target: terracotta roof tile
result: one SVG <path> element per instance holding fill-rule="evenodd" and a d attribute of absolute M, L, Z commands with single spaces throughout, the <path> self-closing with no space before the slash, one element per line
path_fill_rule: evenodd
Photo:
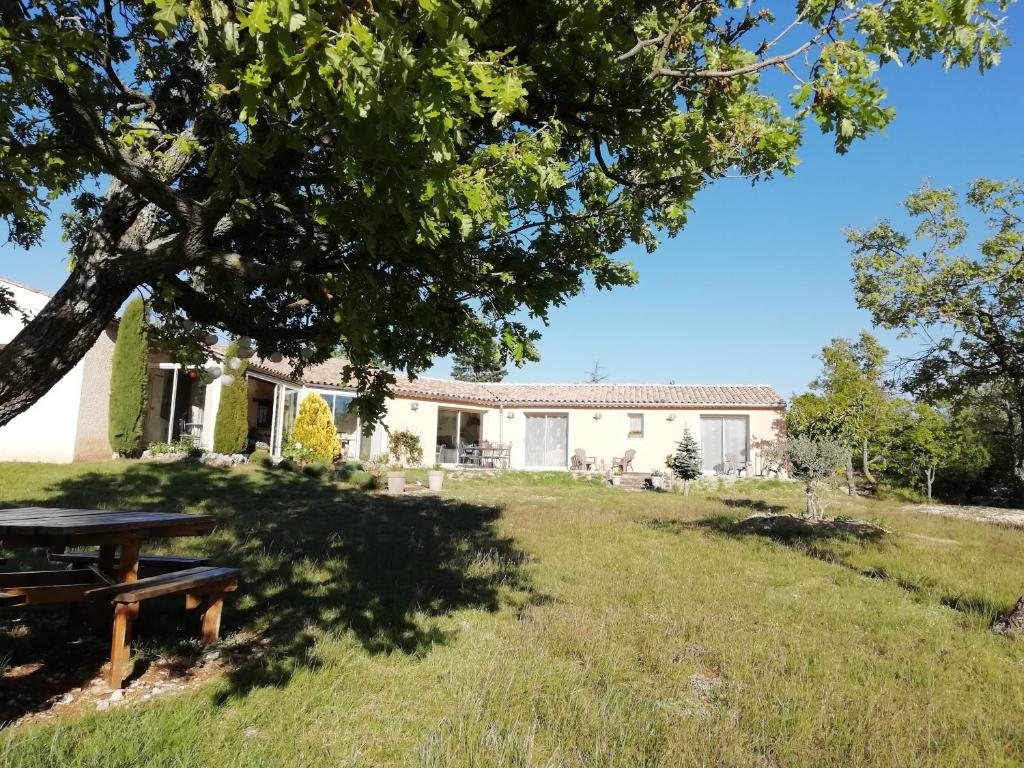
<path fill-rule="evenodd" d="M 412 379 L 399 375 L 393 389 L 394 396 L 401 398 L 416 398 L 506 407 L 549 407 L 553 406 L 598 407 L 784 407 L 784 401 L 772 387 L 763 385 L 595 384 L 552 384 L 478 383 L 423 377 Z M 313 386 L 346 387 L 342 372 L 347 361 L 336 357 L 307 367 L 297 380 L 292 374 L 293 363 L 287 359 L 277 363 L 265 358 L 252 358 L 249 365 L 251 370 Z"/>
<path fill-rule="evenodd" d="M 536 384 L 492 383 L 480 384 L 422 377 L 414 380 L 400 379 L 393 388 L 397 397 L 416 397 L 486 403 L 506 407 L 563 406 L 644 407 L 699 406 L 736 406 L 783 407 L 784 401 L 772 387 L 761 385 L 683 385 L 651 384 Z"/>

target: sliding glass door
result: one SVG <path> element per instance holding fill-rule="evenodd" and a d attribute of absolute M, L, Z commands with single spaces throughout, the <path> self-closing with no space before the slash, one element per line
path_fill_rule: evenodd
<path fill-rule="evenodd" d="M 525 465 L 529 467 L 563 468 L 567 467 L 568 457 L 568 414 L 528 414 L 525 419 L 526 423 L 525 434 Z"/>
<path fill-rule="evenodd" d="M 704 471 L 722 474 L 732 471 L 736 471 L 745 466 L 748 459 L 749 431 L 749 421 L 747 417 L 719 416 L 701 416 L 701 446 Z"/>

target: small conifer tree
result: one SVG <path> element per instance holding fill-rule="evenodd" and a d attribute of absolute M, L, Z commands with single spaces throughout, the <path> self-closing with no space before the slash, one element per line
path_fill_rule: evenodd
<path fill-rule="evenodd" d="M 327 461 L 331 461 L 340 454 L 340 444 L 331 410 L 326 401 L 319 395 L 314 393 L 309 395 L 302 400 L 291 434 L 291 443 L 297 447 L 313 452 L 317 458 Z"/>
<path fill-rule="evenodd" d="M 247 361 L 243 359 L 238 369 L 231 369 L 227 362 L 236 357 L 238 347 L 236 342 L 231 342 L 225 350 L 225 372 L 234 378 L 230 385 L 222 385 L 215 423 L 213 449 L 217 453 L 231 454 L 240 453 L 246 448 L 248 440 L 248 386 L 246 378 Z"/>
<path fill-rule="evenodd" d="M 148 390 L 147 362 L 148 342 L 146 307 L 143 299 L 139 298 L 128 304 L 120 321 L 112 359 L 110 386 L 108 424 L 108 436 L 111 447 L 118 454 L 128 456 L 135 455 L 139 450 L 142 437 Z"/>
<path fill-rule="evenodd" d="M 685 426 L 682 438 L 677 444 L 677 449 L 672 461 L 671 468 L 674 474 L 683 481 L 684 495 L 688 495 L 690 483 L 701 476 L 702 470 L 702 462 L 700 449 L 689 428 Z"/>

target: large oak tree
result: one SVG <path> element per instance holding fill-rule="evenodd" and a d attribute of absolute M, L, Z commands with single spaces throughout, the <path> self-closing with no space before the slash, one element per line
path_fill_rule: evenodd
<path fill-rule="evenodd" d="M 309 363 L 341 350 L 365 392 L 364 414 L 377 413 L 390 378 L 376 366 L 412 372 L 486 334 L 515 362 L 534 353 L 524 317 L 540 319 L 591 279 L 600 287 L 631 284 L 636 274 L 611 256 L 631 241 L 651 248 L 684 226 L 694 194 L 714 180 L 737 175 L 756 180 L 793 170 L 806 119 L 834 134 L 838 152 L 891 121 L 877 73 L 879 65 L 939 58 L 948 66 L 993 66 L 1005 41 L 999 22 L 1008 0 L 802 0 L 791 4 L 705 0 L 96 0 L 0 0 L 0 211 L 18 245 L 37 245 L 55 198 L 73 201 L 66 223 L 74 267 L 53 299 L 0 354 L 0 426 L 28 407 L 78 361 L 132 291 L 149 291 L 164 342 L 195 350 L 211 328 L 253 337 L 264 354 L 276 349 Z"/>

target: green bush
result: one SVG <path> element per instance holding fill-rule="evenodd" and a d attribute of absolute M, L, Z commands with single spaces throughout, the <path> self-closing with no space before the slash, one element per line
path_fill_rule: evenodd
<path fill-rule="evenodd" d="M 335 470 L 332 464 L 322 459 L 317 459 L 306 465 L 302 469 L 303 473 L 308 476 L 323 479 L 327 479 L 333 476 Z"/>
<path fill-rule="evenodd" d="M 245 375 L 248 363 L 243 359 L 238 370 L 231 370 L 226 363 L 236 355 L 238 347 L 236 342 L 231 342 L 225 351 L 224 358 L 224 371 L 235 378 L 230 386 L 222 386 L 215 424 L 213 450 L 218 453 L 233 454 L 243 452 L 248 441 L 248 388 Z"/>
<path fill-rule="evenodd" d="M 146 309 L 144 301 L 140 298 L 128 304 L 120 321 L 111 366 L 108 425 L 108 437 L 112 450 L 122 455 L 133 456 L 139 452 L 146 409 L 148 390 L 147 358 L 148 354 L 148 341 Z"/>
<path fill-rule="evenodd" d="M 271 463 L 271 455 L 269 451 L 263 450 L 257 450 L 249 455 L 249 462 L 253 464 L 258 464 L 262 466 L 266 466 Z"/>

